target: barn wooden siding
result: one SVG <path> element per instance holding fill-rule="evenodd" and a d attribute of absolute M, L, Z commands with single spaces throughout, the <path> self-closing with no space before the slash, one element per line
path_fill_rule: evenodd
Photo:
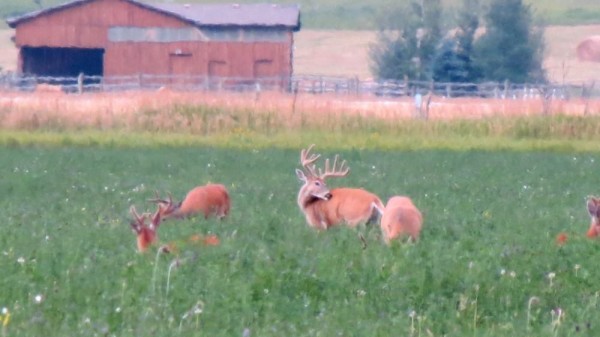
<path fill-rule="evenodd" d="M 67 6 L 25 19 L 18 19 L 12 22 L 16 29 L 15 44 L 20 48 L 35 47 L 68 48 L 89 48 L 104 49 L 103 64 L 103 76 L 138 74 L 207 75 L 245 78 L 278 76 L 289 77 L 292 73 L 293 30 L 288 27 L 243 27 L 237 26 L 199 27 L 178 17 L 152 10 L 134 1 L 120 0 L 95 0 Z M 23 70 L 22 54 L 17 68 Z"/>

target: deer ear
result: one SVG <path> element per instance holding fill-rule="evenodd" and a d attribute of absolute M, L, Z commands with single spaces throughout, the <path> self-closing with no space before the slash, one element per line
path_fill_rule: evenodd
<path fill-rule="evenodd" d="M 307 180 L 307 178 L 305 174 L 302 170 L 296 169 L 296 174 L 299 180 L 303 182 L 306 182 Z"/>
<path fill-rule="evenodd" d="M 590 197 L 587 202 L 587 207 L 589 215 L 593 217 L 597 217 L 598 214 L 597 199 Z"/>

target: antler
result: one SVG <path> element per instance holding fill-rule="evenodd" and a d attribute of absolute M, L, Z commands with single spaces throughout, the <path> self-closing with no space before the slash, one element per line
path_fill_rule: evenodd
<path fill-rule="evenodd" d="M 346 162 L 347 161 L 343 160 L 338 167 L 338 163 L 339 155 L 335 155 L 332 166 L 330 168 L 330 161 L 328 157 L 325 162 L 325 167 L 324 171 L 319 168 L 317 173 L 317 169 L 314 163 L 321 155 L 319 154 L 310 154 L 310 152 L 314 146 L 314 143 L 306 149 L 301 150 L 300 160 L 302 165 L 305 169 L 307 174 L 309 174 L 315 178 L 325 179 L 329 177 L 342 177 L 347 175 L 350 169 L 346 166 Z"/>
<path fill-rule="evenodd" d="M 173 203 L 173 201 L 172 196 L 170 192 L 167 193 L 168 197 L 168 200 L 167 200 L 160 198 L 159 192 L 156 189 L 155 192 L 155 198 L 151 199 L 148 199 L 149 202 L 152 202 L 160 204 L 166 204 L 168 207 L 172 205 Z"/>
<path fill-rule="evenodd" d="M 301 150 L 300 159 L 301 164 L 305 169 L 306 173 L 315 178 L 319 176 L 317 175 L 314 163 L 319 157 L 320 159 L 320 154 L 310 154 L 310 152 L 315 145 L 316 144 L 311 144 L 307 149 L 303 149 Z"/>
<path fill-rule="evenodd" d="M 164 211 L 163 208 L 160 203 L 158 204 L 157 205 L 157 209 L 153 215 L 152 215 L 150 228 L 154 230 L 157 230 L 160 224 L 161 220 L 161 216 Z"/>
<path fill-rule="evenodd" d="M 334 158 L 333 164 L 331 168 L 329 166 L 329 158 L 326 159 L 325 164 L 325 169 L 324 173 L 320 168 L 319 171 L 319 177 L 324 180 L 329 177 L 343 177 L 348 174 L 350 169 L 346 165 L 346 160 L 343 160 L 337 168 L 338 157 L 337 153 Z"/>
<path fill-rule="evenodd" d="M 130 208 L 130 212 L 133 216 L 134 217 L 133 221 L 129 222 L 133 230 L 137 233 L 139 233 L 141 229 L 144 225 L 146 217 L 146 214 L 141 215 L 141 216 L 138 214 L 134 205 L 133 204 Z"/>
<path fill-rule="evenodd" d="M 162 199 L 159 194 L 158 191 L 155 191 L 155 195 L 156 197 L 152 199 L 148 199 L 149 202 L 153 202 L 157 204 L 158 206 L 157 214 L 154 215 L 153 218 L 157 216 L 164 216 L 169 214 L 173 212 L 177 207 L 177 206 L 173 204 L 173 198 L 171 193 L 167 191 L 168 199 L 169 200 Z"/>

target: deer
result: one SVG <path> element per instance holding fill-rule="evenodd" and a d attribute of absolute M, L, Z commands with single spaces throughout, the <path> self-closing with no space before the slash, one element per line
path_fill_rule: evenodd
<path fill-rule="evenodd" d="M 148 200 L 154 202 L 163 206 L 160 215 L 162 219 L 176 218 L 177 219 L 187 218 L 200 213 L 207 219 L 211 216 L 221 219 L 228 215 L 231 205 L 229 193 L 225 186 L 221 184 L 206 184 L 208 185 L 198 186 L 189 191 L 183 200 L 175 205 L 171 194 L 168 192 L 168 199 L 161 199 L 157 191 L 155 192 L 156 198 Z"/>
<path fill-rule="evenodd" d="M 137 236 L 137 247 L 139 252 L 143 253 L 158 240 L 157 232 L 161 219 L 161 211 L 162 207 L 160 205 L 155 213 L 151 216 L 150 225 L 146 225 L 146 219 L 149 213 L 138 214 L 134 205 L 129 208 L 134 219 L 130 223 L 131 227 Z"/>
<path fill-rule="evenodd" d="M 315 144 L 311 144 L 307 149 L 302 149 L 300 155 L 300 163 L 304 170 L 296 169 L 296 175 L 303 184 L 298 192 L 297 201 L 299 208 L 304 214 L 307 222 L 310 227 L 320 230 L 326 230 L 333 226 L 344 223 L 350 227 L 355 227 L 359 224 L 367 224 L 375 221 L 383 212 L 383 205 L 379 197 L 372 193 L 360 188 L 349 188 L 345 187 L 330 189 L 325 182 L 327 178 L 347 176 L 350 170 L 345 160 L 338 165 L 339 155 L 335 156 L 331 168 L 329 157 L 325 162 L 324 171 L 316 168 L 315 161 L 320 158 L 321 154 L 310 154 Z"/>
<path fill-rule="evenodd" d="M 388 201 L 384 209 L 380 224 L 383 238 L 385 243 L 389 245 L 392 240 L 400 237 L 407 236 L 414 242 L 418 240 L 422 226 L 423 221 L 423 217 L 421 213 L 410 198 L 405 196 L 393 196 Z"/>
<path fill-rule="evenodd" d="M 600 198 L 595 197 L 591 196 L 587 200 L 587 209 L 589 214 L 591 218 L 590 226 L 587 232 L 587 238 L 594 238 L 600 235 Z"/>
<path fill-rule="evenodd" d="M 130 223 L 133 230 L 137 236 L 137 245 L 139 253 L 144 253 L 151 246 L 158 242 L 158 236 L 157 231 L 161 221 L 161 215 L 163 211 L 163 206 L 159 204 L 155 213 L 151 216 L 150 225 L 146 225 L 146 219 L 151 213 L 144 213 L 140 216 L 133 205 L 130 207 L 130 211 L 133 216 L 133 220 Z M 207 235 L 194 234 L 185 240 L 174 241 L 161 245 L 159 249 L 162 253 L 167 253 L 178 252 L 180 245 L 218 246 L 220 243 L 219 237 L 213 234 Z"/>

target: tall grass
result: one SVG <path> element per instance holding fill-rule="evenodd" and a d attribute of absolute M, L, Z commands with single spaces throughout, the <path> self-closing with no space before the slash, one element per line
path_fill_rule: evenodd
<path fill-rule="evenodd" d="M 289 95 L 268 93 L 244 95 L 159 92 L 161 93 L 92 94 L 79 96 L 67 95 L 30 95 L 9 97 L 0 102 L 0 143 L 12 146 L 37 144 L 46 145 L 102 145 L 107 146 L 170 145 L 175 146 L 195 144 L 243 148 L 273 146 L 287 148 L 300 146 L 310 141 L 348 148 L 411 149 L 433 148 L 456 149 L 549 149 L 587 151 L 597 151 L 600 138 L 600 104 L 596 101 L 553 101 L 549 111 L 542 111 L 541 101 L 486 100 L 434 98 L 427 120 L 415 116 L 414 106 L 407 100 L 382 101 L 322 96 L 300 96 L 295 98 Z"/>

